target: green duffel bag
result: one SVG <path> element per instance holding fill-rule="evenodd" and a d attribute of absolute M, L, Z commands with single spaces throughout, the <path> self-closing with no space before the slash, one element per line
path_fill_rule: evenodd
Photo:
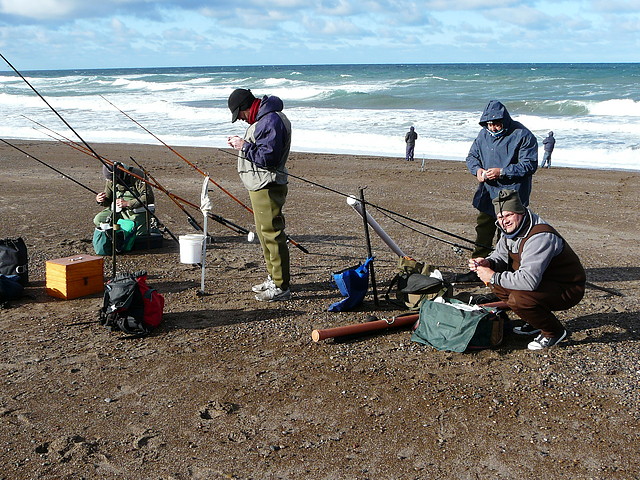
<path fill-rule="evenodd" d="M 426 300 L 420 305 L 419 319 L 411 337 L 412 341 L 431 346 L 439 350 L 446 351 L 463 352 L 469 350 L 490 348 L 498 345 L 502 342 L 504 330 L 504 321 L 499 309 L 474 305 L 468 305 L 455 299 L 444 300 L 440 297 L 434 301 Z"/>

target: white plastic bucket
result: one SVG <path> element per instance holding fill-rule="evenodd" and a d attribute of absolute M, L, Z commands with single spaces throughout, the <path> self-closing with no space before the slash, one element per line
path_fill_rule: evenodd
<path fill-rule="evenodd" d="M 202 262 L 202 251 L 204 239 L 204 234 L 189 234 L 180 236 L 179 235 L 180 256 L 180 262 L 187 264 L 197 264 Z"/>

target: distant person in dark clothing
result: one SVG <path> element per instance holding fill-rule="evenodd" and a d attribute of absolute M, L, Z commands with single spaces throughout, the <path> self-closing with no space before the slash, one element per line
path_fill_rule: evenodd
<path fill-rule="evenodd" d="M 409 132 L 407 132 L 405 136 L 406 148 L 406 161 L 414 161 L 414 156 L 415 142 L 419 135 L 415 131 L 414 126 L 411 126 Z"/>
<path fill-rule="evenodd" d="M 556 141 L 554 137 L 553 131 L 549 131 L 548 136 L 543 140 L 544 152 L 543 159 L 540 168 L 545 168 L 550 168 L 551 164 L 551 156 L 555 146 Z"/>

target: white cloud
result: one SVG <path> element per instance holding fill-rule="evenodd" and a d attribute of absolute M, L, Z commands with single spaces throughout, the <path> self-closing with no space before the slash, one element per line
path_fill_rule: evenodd
<path fill-rule="evenodd" d="M 503 0 L 491 3 L 484 0 L 425 0 L 320 0 L 314 3 L 303 0 L 246 0 L 242 3 L 224 0 L 0 0 L 0 49 L 8 56 L 22 58 L 29 68 L 71 68 L 94 67 L 279 63 L 416 62 L 567 61 L 612 61 L 614 51 L 616 60 L 639 61 L 640 0 Z M 500 57 L 496 57 L 496 40 L 500 41 Z M 80 42 L 81 32 L 90 32 Z"/>
<path fill-rule="evenodd" d="M 4 14 L 28 18 L 37 20 L 41 20 L 55 18 L 65 18 L 77 9 L 79 2 L 72 0 L 32 0 L 28 1 L 22 0 L 0 0 L 0 13 Z"/>

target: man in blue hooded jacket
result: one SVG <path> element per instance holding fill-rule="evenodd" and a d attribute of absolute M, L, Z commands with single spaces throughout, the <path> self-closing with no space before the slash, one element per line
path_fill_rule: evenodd
<path fill-rule="evenodd" d="M 290 260 L 285 230 L 285 219 L 282 211 L 288 191 L 288 171 L 285 165 L 289 154 L 291 141 L 291 123 L 282 111 L 284 106 L 280 97 L 266 95 L 261 98 L 256 98 L 249 89 L 235 89 L 228 99 L 228 106 L 232 113 L 232 123 L 239 119 L 249 124 L 244 137 L 232 136 L 228 138 L 228 144 L 238 151 L 238 172 L 243 183 L 249 192 L 256 228 L 256 232 L 262 247 L 268 274 L 264 282 L 252 287 L 256 300 L 270 302 L 290 299 Z"/>
<path fill-rule="evenodd" d="M 468 169 L 477 179 L 478 185 L 472 204 L 479 212 L 477 217 L 475 249 L 471 257 L 486 257 L 491 252 L 496 231 L 496 218 L 492 202 L 504 188 L 517 191 L 523 205 L 528 207 L 532 184 L 532 177 L 538 166 L 538 145 L 536 137 L 524 125 L 512 119 L 504 105 L 500 101 L 493 100 L 488 103 L 478 123 L 483 127 L 474 141 L 466 159 Z"/>

